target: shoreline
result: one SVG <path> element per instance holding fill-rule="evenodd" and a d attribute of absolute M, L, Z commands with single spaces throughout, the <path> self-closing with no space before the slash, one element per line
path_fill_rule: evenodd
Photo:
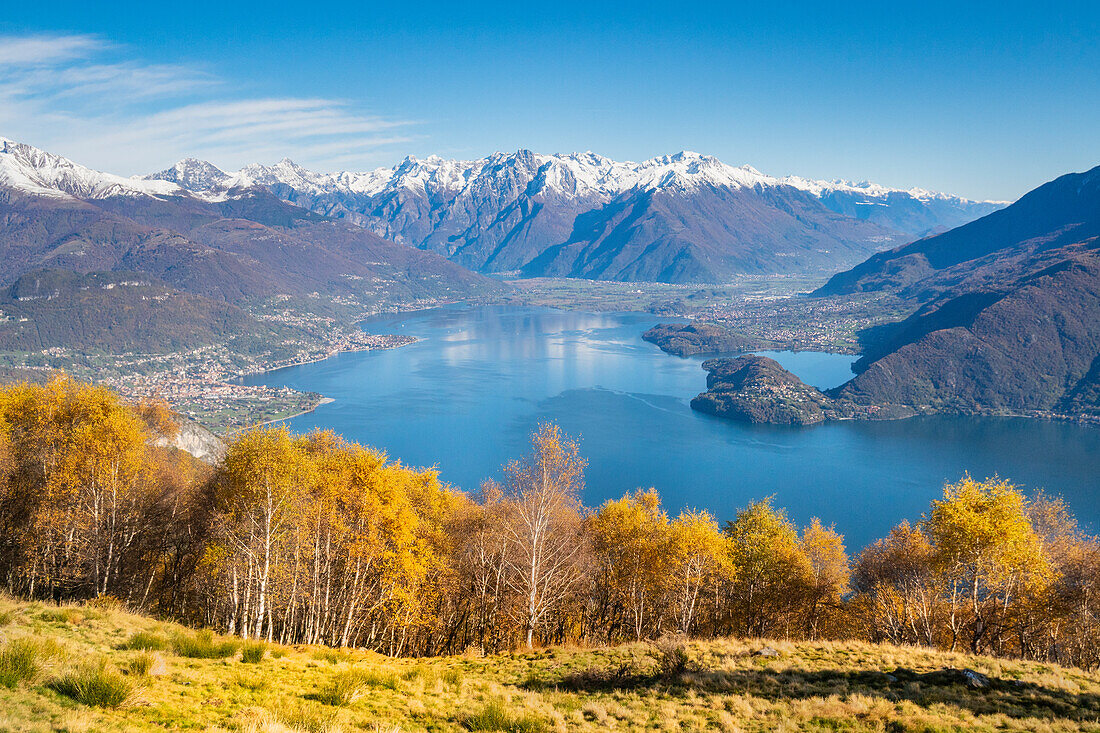
<path fill-rule="evenodd" d="M 392 350 L 415 344 L 421 340 L 417 337 L 406 337 L 412 340 L 403 343 L 386 346 L 367 346 L 360 348 L 338 350 L 317 358 L 291 364 L 282 365 L 245 374 L 236 375 L 233 379 L 238 380 L 250 376 L 273 373 L 279 370 L 321 362 L 344 353 L 352 353 L 387 350 Z M 334 398 L 322 395 L 318 402 L 309 408 L 287 416 L 271 419 L 239 428 L 233 432 L 239 432 L 293 419 L 300 416 L 314 412 L 318 407 L 335 402 Z"/>
<path fill-rule="evenodd" d="M 242 379 L 246 377 L 272 373 L 284 369 L 322 362 L 342 354 L 372 351 L 392 350 L 412 345 L 420 341 L 419 337 L 407 337 L 413 340 L 404 343 L 387 346 L 366 346 L 361 348 L 341 349 L 319 357 L 303 361 L 264 368 L 253 372 L 241 373 L 234 375 L 233 379 Z"/>
<path fill-rule="evenodd" d="M 319 407 L 326 404 L 330 404 L 336 401 L 334 398 L 322 397 L 315 405 L 305 410 L 286 416 L 248 425 L 237 429 L 226 434 L 229 435 L 233 433 L 245 431 L 288 420 L 307 414 L 314 412 Z"/>

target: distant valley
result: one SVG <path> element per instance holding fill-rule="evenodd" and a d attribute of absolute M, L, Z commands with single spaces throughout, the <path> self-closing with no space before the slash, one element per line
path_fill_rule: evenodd
<path fill-rule="evenodd" d="M 1062 177 L 1009 206 L 920 190 L 772 176 L 690 152 L 624 164 L 593 154 L 545 155 L 522 151 L 471 161 L 408 158 L 397 166 L 361 173 L 315 174 L 288 161 L 229 173 L 192 158 L 151 176 L 128 178 L 103 173 L 22 143 L 0 139 L 0 251 L 6 264 L 0 284 L 0 369 L 67 368 L 127 390 L 126 381 L 143 374 L 143 395 L 177 374 L 250 399 L 276 398 L 224 382 L 231 376 L 324 357 L 337 351 L 400 345 L 404 341 L 364 335 L 353 324 L 369 314 L 456 302 L 555 302 L 553 291 L 511 286 L 504 278 L 568 278 L 560 282 L 639 282 L 643 289 L 625 290 L 608 301 L 698 320 L 693 326 L 660 326 L 645 337 L 679 355 L 771 348 L 834 350 L 863 354 L 852 382 L 813 399 L 822 419 L 940 412 L 1091 415 L 1100 396 L 1097 293 L 1098 171 Z M 731 397 L 765 379 L 782 402 L 791 383 L 768 364 L 747 369 L 711 368 L 711 387 Z M 762 301 L 749 295 L 753 282 L 823 283 L 811 298 L 789 298 L 794 289 L 761 285 Z M 665 300 L 643 297 L 647 284 L 664 283 Z M 288 392 L 283 413 L 299 411 L 306 402 Z M 593 303 L 578 285 L 559 290 Z M 724 413 L 716 401 L 702 398 L 709 412 Z M 749 410 L 758 418 L 785 411 Z"/>

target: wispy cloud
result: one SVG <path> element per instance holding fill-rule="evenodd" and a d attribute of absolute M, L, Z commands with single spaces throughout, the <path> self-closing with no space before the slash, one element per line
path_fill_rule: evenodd
<path fill-rule="evenodd" d="M 360 110 L 344 101 L 319 98 L 266 98 L 249 96 L 221 77 L 186 65 L 149 64 L 126 56 L 126 51 L 94 36 L 76 35 L 0 37 L 0 133 L 69 156 L 87 165 L 129 175 L 160 169 L 185 156 L 205 157 L 230 170 L 246 163 L 290 157 L 316 168 L 367 167 L 375 163 L 380 150 L 410 140 L 408 122 L 385 119 Z"/>
<path fill-rule="evenodd" d="M 12 67 L 25 67 L 38 65 L 59 63 L 83 57 L 106 48 L 106 44 L 96 37 L 87 35 L 33 35 L 17 37 L 0 37 L 0 64 Z"/>

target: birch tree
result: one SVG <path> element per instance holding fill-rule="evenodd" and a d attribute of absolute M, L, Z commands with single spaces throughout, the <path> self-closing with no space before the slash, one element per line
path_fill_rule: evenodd
<path fill-rule="evenodd" d="M 502 528 L 509 538 L 509 551 L 506 559 L 508 584 L 520 596 L 526 645 L 530 649 L 534 643 L 536 630 L 579 582 L 582 573 L 579 561 L 584 551 L 583 519 L 580 495 L 583 489 L 585 461 L 580 457 L 577 443 L 563 436 L 557 424 L 541 424 L 531 438 L 531 453 L 525 458 L 511 462 L 505 467 L 506 515 Z"/>

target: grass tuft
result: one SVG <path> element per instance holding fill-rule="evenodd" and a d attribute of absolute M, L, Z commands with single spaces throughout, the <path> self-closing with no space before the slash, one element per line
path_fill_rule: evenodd
<path fill-rule="evenodd" d="M 108 665 L 106 659 L 101 659 L 72 670 L 50 681 L 48 686 L 59 693 L 85 705 L 106 708 L 118 708 L 125 704 L 134 692 L 134 685 L 119 672 Z"/>
<path fill-rule="evenodd" d="M 374 670 L 351 669 L 337 674 L 330 680 L 328 684 L 315 694 L 314 699 L 325 704 L 341 707 L 349 705 L 364 695 L 368 689 L 383 689 L 397 690 L 397 678 L 395 674 Z"/>
<path fill-rule="evenodd" d="M 318 705 L 297 701 L 289 704 L 268 709 L 256 708 L 250 710 L 240 730 L 244 733 L 336 733 L 343 728 L 336 723 L 336 712 Z"/>
<path fill-rule="evenodd" d="M 222 659 L 233 656 L 237 651 L 239 645 L 237 641 L 230 639 L 217 639 L 210 630 L 202 630 L 190 635 L 180 634 L 173 639 L 172 646 L 175 653 L 183 657 L 199 659 Z"/>
<path fill-rule="evenodd" d="M 505 702 L 501 700 L 491 700 L 480 711 L 463 716 L 459 721 L 462 726 L 471 731 L 506 731 L 510 733 L 540 733 L 549 729 L 548 724 L 543 720 L 531 714 L 519 714 L 511 712 Z"/>
<path fill-rule="evenodd" d="M 266 690 L 270 688 L 270 684 L 268 679 L 261 675 L 242 674 L 235 675 L 234 681 L 235 685 L 241 689 L 256 692 Z"/>
<path fill-rule="evenodd" d="M 120 646 L 121 649 L 156 651 L 166 651 L 169 647 L 168 639 L 161 635 L 143 631 L 135 633 Z"/>
<path fill-rule="evenodd" d="M 162 655 L 154 651 L 142 651 L 136 656 L 129 660 L 125 665 L 124 670 L 127 674 L 138 677 L 156 676 L 163 675 L 166 670 L 166 665 Z"/>
<path fill-rule="evenodd" d="M 85 619 L 87 614 L 79 609 L 61 607 L 63 608 L 49 608 L 45 609 L 38 614 L 40 619 L 49 623 L 60 623 L 76 625 L 82 623 Z"/>
<path fill-rule="evenodd" d="M 38 679 L 48 663 L 61 655 L 60 647 L 51 640 L 41 640 L 29 638 L 20 638 L 7 641 L 0 649 L 0 685 L 13 690 L 22 681 L 33 682 Z"/>
<path fill-rule="evenodd" d="M 268 649 L 267 643 L 263 641 L 250 640 L 244 642 L 241 649 L 242 659 L 241 661 L 245 663 L 260 663 L 264 658 Z"/>
<path fill-rule="evenodd" d="M 325 661 L 334 665 L 339 663 L 348 659 L 349 655 L 345 650 L 327 647 L 322 647 L 312 652 L 313 658 L 321 661 Z"/>

